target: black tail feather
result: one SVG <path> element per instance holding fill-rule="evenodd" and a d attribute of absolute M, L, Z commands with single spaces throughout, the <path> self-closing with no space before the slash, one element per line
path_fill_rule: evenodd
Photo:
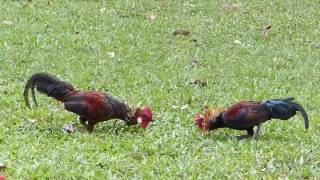
<path fill-rule="evenodd" d="M 265 102 L 270 111 L 271 117 L 272 118 L 284 120 L 286 120 L 290 118 L 295 115 L 298 110 L 302 115 L 304 119 L 305 128 L 308 129 L 309 127 L 309 123 L 308 116 L 304 108 L 299 103 L 295 102 L 293 102 L 294 98 L 293 97 L 289 97 L 289 98 L 278 99 L 274 99 L 266 101 Z"/>
<path fill-rule="evenodd" d="M 279 101 L 290 102 L 294 100 L 296 98 L 292 97 L 286 97 L 288 98 L 283 98 L 275 99 L 267 100 L 270 101 Z"/>
<path fill-rule="evenodd" d="M 305 129 L 308 129 L 309 127 L 309 121 L 308 116 L 305 110 L 302 105 L 298 104 L 300 103 L 293 102 L 289 102 L 296 107 L 301 114 L 303 116 L 305 125 Z"/>
<path fill-rule="evenodd" d="M 37 107 L 38 105 L 36 99 L 35 92 L 35 88 L 40 92 L 45 94 L 50 97 L 52 97 L 58 100 L 62 101 L 64 97 L 74 90 L 73 86 L 71 84 L 61 81 L 57 78 L 54 76 L 47 73 L 36 73 L 28 80 L 25 86 L 24 93 L 23 92 L 25 102 L 28 108 L 29 107 L 30 109 L 29 97 L 28 99 L 30 89 L 31 89 L 32 97 L 34 102 Z"/>

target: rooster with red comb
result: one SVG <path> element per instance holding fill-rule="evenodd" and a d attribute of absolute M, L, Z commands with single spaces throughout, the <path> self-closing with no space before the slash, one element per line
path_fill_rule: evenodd
<path fill-rule="evenodd" d="M 239 102 L 233 105 L 225 110 L 219 109 L 206 109 L 204 114 L 196 114 L 194 118 L 196 125 L 201 129 L 207 131 L 214 130 L 220 128 L 228 128 L 247 131 L 248 134 L 244 136 L 239 136 L 238 139 L 242 139 L 253 136 L 257 138 L 259 134 L 261 124 L 269 120 L 274 119 L 287 120 L 293 116 L 299 111 L 303 116 L 305 128 L 308 129 L 309 125 L 308 115 L 302 106 L 298 103 L 293 101 L 295 98 L 289 97 L 290 98 L 279 99 L 275 99 L 264 101 L 245 101 Z M 253 127 L 258 126 L 254 134 Z"/>
<path fill-rule="evenodd" d="M 142 128 L 146 128 L 152 120 L 153 116 L 152 111 L 150 107 L 144 106 L 140 108 L 133 108 L 122 102 L 117 99 L 109 94 L 95 91 L 85 91 L 77 90 L 69 83 L 60 80 L 56 77 L 50 74 L 46 73 L 37 73 L 30 77 L 25 86 L 24 95 L 25 101 L 27 106 L 30 107 L 28 95 L 30 90 L 35 104 L 37 106 L 35 95 L 35 88 L 40 92 L 46 95 L 64 103 L 65 109 L 78 115 L 79 115 L 79 119 L 82 124 L 85 125 L 88 131 L 92 132 L 96 123 L 113 119 L 120 119 L 124 121 L 129 125 L 140 124 Z"/>

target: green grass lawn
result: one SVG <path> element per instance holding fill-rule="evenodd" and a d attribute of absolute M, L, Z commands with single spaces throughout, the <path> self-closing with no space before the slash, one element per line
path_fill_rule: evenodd
<path fill-rule="evenodd" d="M 50 0 L 34 1 L 2 1 L 0 7 L 0 155 L 0 162 L 5 163 L 6 169 L 0 171 L 8 179 L 74 178 L 97 179 L 140 178 L 177 179 L 243 178 L 254 179 L 260 177 L 268 179 L 281 178 L 311 179 L 320 176 L 320 113 L 319 109 L 320 101 L 320 23 L 320 5 L 317 0 L 286 1 L 210 1 L 176 1 L 162 0 L 128 1 L 122 0 L 102 1 Z M 126 129 L 123 122 L 117 123 L 118 131 L 110 131 L 113 121 L 98 124 L 93 134 L 89 134 L 78 122 L 75 115 L 64 110 L 62 105 L 50 98 L 38 94 L 39 108 L 28 109 L 24 104 L 22 93 L 25 82 L 34 73 L 43 71 L 51 73 L 81 89 L 107 91 L 132 105 L 147 104 L 153 107 L 156 121 L 145 131 L 138 127 Z M 221 129 L 209 134 L 202 133 L 193 123 L 193 115 L 207 106 L 226 107 L 239 100 L 261 100 L 292 96 L 304 105 L 310 116 L 310 129 L 305 131 L 302 117 L 298 115 L 288 121 L 269 121 L 263 127 L 259 141 L 250 140 L 238 141 L 231 135 L 246 133 L 240 131 Z M 77 130 L 69 135 L 61 129 L 68 122 L 75 122 Z M 188 30 L 191 35 L 173 35 L 174 30 Z M 208 83 L 204 86 L 189 84 L 196 80 Z M 269 24 L 272 28 L 265 34 L 260 30 Z M 192 58 L 200 62 L 195 68 L 191 64 Z"/>

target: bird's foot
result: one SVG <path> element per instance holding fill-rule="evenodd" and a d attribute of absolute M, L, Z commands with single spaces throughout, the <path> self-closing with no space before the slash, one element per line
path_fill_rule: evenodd
<path fill-rule="evenodd" d="M 86 127 L 87 127 L 87 122 L 86 124 L 87 121 L 88 120 L 82 117 L 79 117 L 79 122 Z"/>
<path fill-rule="evenodd" d="M 259 124 L 256 129 L 255 134 L 254 132 L 253 139 L 256 140 L 257 140 L 259 136 L 261 127 L 261 124 Z"/>

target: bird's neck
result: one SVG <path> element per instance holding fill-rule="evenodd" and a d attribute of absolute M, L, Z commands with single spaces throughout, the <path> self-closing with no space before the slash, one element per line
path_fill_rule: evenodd
<path fill-rule="evenodd" d="M 226 127 L 225 123 L 224 123 L 222 115 L 223 115 L 223 112 L 221 112 L 217 117 L 213 119 L 209 119 L 207 126 L 208 130 L 212 130 L 220 128 L 222 128 Z"/>
<path fill-rule="evenodd" d="M 111 105 L 113 110 L 113 118 L 117 118 L 122 120 L 129 124 L 137 124 L 136 111 L 136 109 L 134 108 L 129 107 L 126 103 L 122 102 L 115 98 L 110 95 L 105 96 L 107 97 L 108 101 Z"/>
<path fill-rule="evenodd" d="M 133 116 L 134 118 L 134 113 L 132 109 L 133 108 L 131 108 L 126 104 L 122 102 L 118 102 L 117 104 L 112 104 L 115 118 L 117 118 L 125 121 L 129 123 L 131 120 L 132 122 Z"/>
<path fill-rule="evenodd" d="M 139 112 L 140 111 L 136 108 L 130 107 L 127 105 L 125 105 L 126 111 L 122 112 L 124 113 L 118 118 L 124 120 L 127 124 L 132 125 L 134 125 L 138 123 L 137 120 Z"/>
<path fill-rule="evenodd" d="M 138 112 L 137 114 L 137 109 L 135 108 L 128 108 L 131 109 L 127 112 L 125 121 L 129 124 L 132 125 L 139 123 L 137 121 Z"/>

